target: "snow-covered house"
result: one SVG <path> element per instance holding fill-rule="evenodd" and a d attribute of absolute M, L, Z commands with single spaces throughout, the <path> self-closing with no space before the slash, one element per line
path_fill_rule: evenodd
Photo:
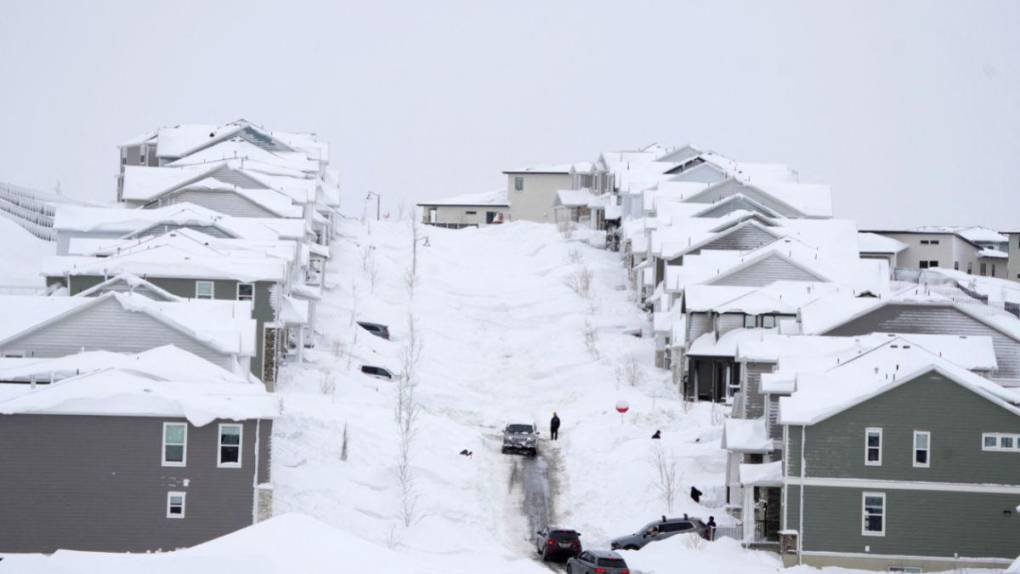
<path fill-rule="evenodd" d="M 61 357 L 82 351 L 100 350 L 123 353 L 136 353 L 170 344 L 187 351 L 237 375 L 246 373 L 252 360 L 256 356 L 255 321 L 251 318 L 252 304 L 248 301 L 157 301 L 140 294 L 110 292 L 94 297 L 0 296 L 0 314 L 4 319 L 0 324 L 0 356 L 36 358 Z"/>
<path fill-rule="evenodd" d="M 557 164 L 555 165 L 535 165 L 507 170 L 503 172 L 507 177 L 507 197 L 510 208 L 510 220 L 521 220 L 547 223 L 554 222 L 554 202 L 558 191 L 571 188 L 573 179 L 574 164 Z"/>
<path fill-rule="evenodd" d="M 909 271 L 939 267 L 961 271 L 971 274 L 1006 279 L 1008 275 L 1008 236 L 983 227 L 927 227 L 899 230 L 873 230 L 868 232 L 901 242 L 906 247 L 898 253 L 896 260 L 897 267 L 909 272 L 903 274 L 905 279 L 910 278 Z"/>
<path fill-rule="evenodd" d="M 273 419 L 281 413 L 280 402 L 260 385 L 207 379 L 202 370 L 169 379 L 128 368 L 114 367 L 89 372 L 46 385 L 0 384 L 0 457 L 4 462 L 4 472 L 0 474 L 0 532 L 0 553 L 51 553 L 58 550 L 144 552 L 188 547 L 236 531 L 271 515 L 270 456 Z"/>
<path fill-rule="evenodd" d="M 216 239 L 188 230 L 181 230 L 121 247 L 89 245 L 89 251 L 109 256 L 56 256 L 42 263 L 47 285 L 52 289 L 58 286 L 73 296 L 99 294 L 106 290 L 102 285 L 121 275 L 135 276 L 170 294 L 191 301 L 210 300 L 243 302 L 247 305 L 244 317 L 254 319 L 251 336 L 256 346 L 250 362 L 251 372 L 263 380 L 270 389 L 274 388 L 279 361 L 292 347 L 300 356 L 305 345 L 305 332 L 314 325 L 315 302 L 321 297 L 320 288 L 303 282 L 301 269 L 295 262 L 295 250 L 300 244 L 279 241 L 262 244 L 240 240 Z M 91 242 L 96 240 L 72 240 L 71 249 L 75 249 L 75 241 Z"/>
<path fill-rule="evenodd" d="M 797 375 L 792 394 L 779 400 L 779 418 L 783 426 L 782 531 L 785 563 L 905 571 L 927 571 L 1008 566 L 1014 558 L 1020 538 L 1020 519 L 1015 512 L 1020 498 L 1020 396 L 918 345 L 890 343 L 823 373 Z"/>
<path fill-rule="evenodd" d="M 418 203 L 417 205 L 421 210 L 421 221 L 428 225 L 449 228 L 480 227 L 486 225 L 503 223 L 510 220 L 510 208 L 505 189 L 500 191 L 471 194 L 464 194 Z"/>

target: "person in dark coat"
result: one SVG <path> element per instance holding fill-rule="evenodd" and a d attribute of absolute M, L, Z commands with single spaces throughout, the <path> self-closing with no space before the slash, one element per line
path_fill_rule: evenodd
<path fill-rule="evenodd" d="M 700 502 L 700 497 L 703 493 L 698 489 L 694 486 L 692 486 L 690 492 L 690 496 L 694 502 Z"/>
<path fill-rule="evenodd" d="M 550 434 L 552 440 L 558 440 L 558 433 L 560 425 L 560 420 L 557 413 L 555 411 L 550 422 Z"/>
<path fill-rule="evenodd" d="M 708 521 L 706 524 L 707 532 L 707 536 L 708 540 L 715 540 L 716 523 L 714 519 L 714 516 L 710 516 Z"/>
<path fill-rule="evenodd" d="M 661 432 L 660 430 L 656 430 L 654 434 L 653 434 L 651 438 L 654 439 L 661 439 Z"/>

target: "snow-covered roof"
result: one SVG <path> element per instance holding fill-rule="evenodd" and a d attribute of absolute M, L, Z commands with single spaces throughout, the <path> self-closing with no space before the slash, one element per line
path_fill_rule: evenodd
<path fill-rule="evenodd" d="M 928 233 L 949 233 L 958 235 L 974 243 L 1008 243 L 1008 237 L 994 230 L 979 226 L 923 226 L 912 229 L 912 231 Z"/>
<path fill-rule="evenodd" d="M 110 299 L 116 300 L 125 311 L 143 313 L 180 331 L 224 353 L 251 356 L 255 356 L 255 321 L 251 319 L 252 305 L 250 301 L 208 300 L 190 300 L 186 302 L 173 302 L 155 301 L 140 294 L 109 292 L 98 297 L 91 298 L 69 297 L 49 297 L 10 295 L 0 296 L 0 314 L 4 319 L 0 324 L 0 344 L 4 344 L 32 330 L 61 320 L 66 317 Z M 89 341 L 81 341 L 83 349 L 89 347 Z"/>
<path fill-rule="evenodd" d="M 590 207 L 597 203 L 597 197 L 587 189 L 579 189 L 575 190 L 557 190 L 556 205 L 561 205 L 567 207 Z"/>
<path fill-rule="evenodd" d="M 496 191 L 455 195 L 433 200 L 419 202 L 418 206 L 492 206 L 505 207 L 509 206 L 506 190 L 498 190 Z"/>
<path fill-rule="evenodd" d="M 1000 304 L 1004 302 L 1020 304 L 1020 283 L 1011 280 L 985 276 L 978 276 L 956 270 L 941 268 L 932 268 L 921 271 L 921 283 L 925 282 L 929 276 L 936 276 L 948 278 L 972 291 L 988 297 L 989 303 L 996 303 Z"/>
<path fill-rule="evenodd" d="M 225 140 L 167 164 L 171 167 L 175 167 L 208 164 L 218 164 L 225 160 L 246 160 L 246 166 L 250 162 L 255 165 L 270 165 L 294 171 L 314 174 L 318 172 L 319 166 L 318 162 L 310 159 L 303 153 L 287 152 L 273 152 L 257 146 L 244 139 L 234 138 Z"/>
<path fill-rule="evenodd" d="M 0 358 L 0 381 L 28 381 L 34 379 L 40 382 L 63 379 L 112 368 L 133 372 L 159 380 L 199 380 L 212 382 L 245 384 L 249 381 L 198 356 L 172 345 L 166 345 L 135 354 L 117 353 L 103 350 L 87 351 L 56 358 Z"/>
<path fill-rule="evenodd" d="M 740 484 L 747 486 L 782 486 L 783 482 L 783 460 L 770 462 L 751 464 L 739 464 L 738 471 Z"/>
<path fill-rule="evenodd" d="M 184 202 L 151 209 L 135 209 L 120 207 L 83 207 L 68 205 L 58 206 L 54 217 L 54 228 L 58 230 L 128 234 L 143 231 L 152 226 L 163 224 L 173 225 L 212 226 L 217 227 L 232 235 L 249 239 L 293 239 L 304 237 L 304 222 L 299 220 L 233 217 L 190 202 Z"/>
<path fill-rule="evenodd" d="M 163 234 L 126 239 L 114 238 L 72 238 L 69 242 L 69 255 L 87 255 L 105 257 L 146 253 L 161 248 L 171 249 L 186 254 L 200 257 L 207 256 L 224 256 L 256 258 L 271 257 L 299 264 L 307 262 L 300 259 L 301 255 L 297 242 L 286 240 L 252 240 L 214 237 L 188 228 L 181 228 Z"/>
<path fill-rule="evenodd" d="M 889 343 L 823 373 L 803 373 L 797 375 L 795 392 L 791 396 L 780 398 L 780 419 L 782 424 L 799 425 L 811 425 L 926 374 L 936 372 L 1015 414 L 1020 416 L 1020 393 L 1005 388 L 914 345 Z"/>
<path fill-rule="evenodd" d="M 573 168 L 577 171 L 590 171 L 590 162 L 577 162 L 575 163 L 553 164 L 536 164 L 505 170 L 503 174 L 526 174 L 530 173 L 537 174 L 569 174 Z"/>
<path fill-rule="evenodd" d="M 906 249 L 908 245 L 890 237 L 869 232 L 860 232 L 858 235 L 858 241 L 859 251 L 862 253 L 896 254 Z"/>
<path fill-rule="evenodd" d="M 0 415 L 25 414 L 164 417 L 183 417 L 196 426 L 203 426 L 217 419 L 239 420 L 275 418 L 281 414 L 281 403 L 279 398 L 267 392 L 263 385 L 226 383 L 204 380 L 157 380 L 128 370 L 107 369 L 70 378 L 52 384 L 32 386 L 26 385 L 4 385 L 0 389 Z"/>
<path fill-rule="evenodd" d="M 978 256 L 982 258 L 986 258 L 1001 259 L 1008 260 L 1009 256 L 1007 252 L 992 248 L 985 248 L 978 251 Z"/>
<path fill-rule="evenodd" d="M 186 299 L 173 294 L 158 286 L 136 275 L 126 273 L 117 275 L 91 287 L 75 294 L 76 297 L 90 297 L 95 294 L 110 291 L 123 291 L 149 293 L 154 298 L 166 301 L 185 301 Z"/>
<path fill-rule="evenodd" d="M 721 447 L 725 449 L 736 452 L 753 453 L 765 453 L 773 449 L 773 444 L 768 435 L 766 422 L 764 418 L 749 419 L 727 418 L 724 423 Z"/>

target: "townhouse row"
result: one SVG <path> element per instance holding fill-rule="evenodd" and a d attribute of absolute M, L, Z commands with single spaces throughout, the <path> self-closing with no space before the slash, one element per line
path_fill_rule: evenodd
<path fill-rule="evenodd" d="M 0 297 L 0 435 L 0 456 L 6 463 L 0 471 L 0 553 L 52 552 L 58 549 L 141 552 L 188 547 L 234 531 L 272 515 L 272 427 L 282 408 L 275 391 L 281 365 L 304 359 L 305 350 L 315 345 L 315 319 L 338 221 L 339 193 L 336 174 L 329 166 L 329 147 L 312 134 L 273 131 L 243 119 L 218 126 L 182 125 L 161 128 L 121 145 L 115 204 L 105 207 L 59 204 L 53 216 L 54 255 L 41 262 L 40 295 Z"/>

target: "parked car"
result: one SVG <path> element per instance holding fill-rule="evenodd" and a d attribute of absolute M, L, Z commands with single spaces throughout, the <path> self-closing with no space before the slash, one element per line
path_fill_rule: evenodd
<path fill-rule="evenodd" d="M 544 561 L 566 559 L 577 556 L 582 550 L 580 539 L 580 533 L 570 529 L 544 528 L 537 531 L 536 542 L 536 550 Z"/>
<path fill-rule="evenodd" d="M 523 453 L 532 456 L 537 455 L 537 440 L 538 432 L 534 424 L 516 424 L 512 423 L 507 425 L 503 432 L 502 454 L 517 453 Z"/>
<path fill-rule="evenodd" d="M 635 533 L 614 539 L 611 543 L 611 549 L 639 550 L 652 542 L 659 541 L 679 534 L 694 533 L 707 539 L 709 535 L 708 528 L 700 519 L 687 517 L 679 518 L 669 518 L 663 517 L 661 520 L 649 523 Z"/>
<path fill-rule="evenodd" d="M 388 340 L 390 339 L 390 335 L 388 326 L 381 324 L 358 321 L 357 324 L 373 335 Z"/>
<path fill-rule="evenodd" d="M 631 574 L 624 559 L 616 552 L 601 550 L 582 551 L 577 557 L 567 559 L 567 574 Z"/>
<path fill-rule="evenodd" d="M 361 368 L 361 372 L 367 375 L 384 380 L 393 380 L 393 374 L 388 370 L 382 367 L 367 365 L 363 365 Z"/>

